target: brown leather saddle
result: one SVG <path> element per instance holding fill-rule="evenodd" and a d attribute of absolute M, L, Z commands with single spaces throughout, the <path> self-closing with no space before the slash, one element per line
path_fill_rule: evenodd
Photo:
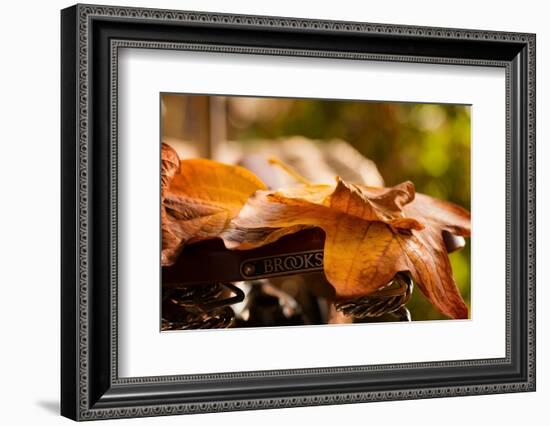
<path fill-rule="evenodd" d="M 243 301 L 245 294 L 233 283 L 240 282 L 257 282 L 262 279 L 312 273 L 323 273 L 323 251 L 325 236 L 320 228 L 311 228 L 292 235 L 285 236 L 273 243 L 252 250 L 227 250 L 220 239 L 208 240 L 188 245 L 183 250 L 174 265 L 162 268 L 163 302 L 163 329 L 212 328 L 231 326 L 234 316 L 230 306 Z M 413 282 L 409 275 L 400 273 L 387 285 L 375 293 L 361 298 L 334 301 L 335 308 L 344 314 L 357 319 L 374 318 L 390 313 L 394 314 L 398 320 L 410 321 L 411 317 L 405 305 L 410 298 L 413 288 Z M 451 252 L 463 247 L 465 243 L 464 239 L 444 232 L 444 238 L 447 250 Z"/>

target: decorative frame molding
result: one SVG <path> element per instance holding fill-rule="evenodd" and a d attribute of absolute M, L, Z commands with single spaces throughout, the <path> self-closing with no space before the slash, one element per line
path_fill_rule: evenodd
<path fill-rule="evenodd" d="M 76 420 L 175 414 L 454 396 L 535 390 L 535 38 L 533 34 L 346 22 L 84 5 L 77 5 L 62 11 L 62 408 L 62 414 Z M 246 54 L 323 57 L 328 58 L 502 67 L 506 69 L 506 203 L 506 358 L 386 365 L 134 378 L 119 378 L 117 364 L 117 169 L 118 49 L 125 47 L 206 51 Z M 399 381 L 411 371 L 422 371 L 432 378 L 432 385 L 413 388 L 404 386 Z M 481 368 L 492 374 L 465 385 L 452 384 L 459 379 L 452 371 L 477 371 Z M 220 44 L 205 35 L 204 29 L 214 27 L 228 32 L 238 43 Z M 213 390 L 223 388 L 223 383 L 237 378 L 244 383 L 240 393 L 224 397 Z M 331 40 L 338 49 L 326 49 L 298 38 L 311 32 Z M 247 41 L 247 32 L 271 34 L 261 47 Z M 299 391 L 290 383 L 297 378 L 312 382 L 311 389 Z M 377 388 L 376 379 L 381 372 L 392 375 L 394 381 Z M 336 376 L 349 381 L 335 392 L 330 380 Z M 415 54 L 403 54 L 399 46 L 417 46 Z M 188 34 L 176 37 L 170 28 L 188 29 Z M 177 388 L 182 390 L 181 395 L 167 397 L 166 390 Z M 355 40 L 368 41 L 365 50 L 356 50 Z M 139 24 L 140 29 L 129 31 L 124 26 L 129 23 Z M 143 33 L 155 34 L 156 41 L 139 37 Z M 106 189 L 107 195 L 101 195 L 100 188 Z M 451 50 L 445 55 L 441 46 Z"/>

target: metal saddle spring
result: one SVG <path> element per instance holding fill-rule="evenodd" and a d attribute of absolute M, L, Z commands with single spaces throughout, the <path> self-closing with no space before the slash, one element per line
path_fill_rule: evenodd
<path fill-rule="evenodd" d="M 244 301 L 245 296 L 242 290 L 230 283 L 212 283 L 204 285 L 179 287 L 167 291 L 163 299 L 163 307 L 162 330 L 214 329 L 231 327 L 235 322 L 235 314 L 230 305 Z M 405 305 L 410 299 L 413 289 L 413 282 L 410 276 L 400 272 L 385 286 L 370 295 L 341 301 L 335 303 L 336 310 L 356 320 L 365 320 L 382 317 L 383 315 L 390 314 L 401 321 L 411 321 L 411 316 Z M 233 294 L 227 298 L 228 293 Z"/>
<path fill-rule="evenodd" d="M 163 307 L 162 330 L 210 329 L 230 327 L 234 323 L 235 314 L 230 305 L 243 301 L 245 295 L 239 288 L 229 283 L 211 283 L 203 285 L 179 287 L 168 291 L 163 298 Z M 233 294 L 230 298 L 224 296 L 229 292 Z"/>
<path fill-rule="evenodd" d="M 361 320 L 369 318 L 375 318 L 380 317 L 386 314 L 392 314 L 402 321 L 411 321 L 410 313 L 405 306 L 410 299 L 414 287 L 412 278 L 408 275 L 403 273 L 399 273 L 388 284 L 372 294 L 365 296 L 342 301 L 335 303 L 336 310 L 341 312 L 348 316 Z"/>

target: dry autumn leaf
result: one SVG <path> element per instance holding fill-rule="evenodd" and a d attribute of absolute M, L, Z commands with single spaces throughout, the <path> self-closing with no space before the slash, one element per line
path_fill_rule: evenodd
<path fill-rule="evenodd" d="M 307 227 L 319 227 L 325 231 L 324 263 L 325 275 L 341 299 L 368 295 L 385 286 L 399 272 L 408 271 L 424 294 L 438 310 L 452 318 L 468 318 L 468 310 L 454 281 L 443 235 L 443 231 L 460 236 L 470 236 L 470 213 L 461 207 L 420 194 L 416 194 L 413 183 L 408 181 L 391 188 L 377 188 L 347 183 L 338 178 L 336 185 L 315 185 L 302 182 L 301 186 L 275 191 L 267 191 L 265 186 L 254 174 L 243 168 L 202 159 L 180 160 L 172 149 L 163 145 L 161 174 L 162 190 L 162 266 L 172 265 L 185 244 L 221 236 L 227 248 L 242 250 L 256 248 L 273 242 L 285 235 L 295 233 Z"/>
<path fill-rule="evenodd" d="M 216 237 L 228 226 L 232 218 L 236 216 L 252 194 L 267 187 L 254 174 L 241 167 L 228 165 L 205 159 L 192 159 L 179 161 L 174 150 L 167 145 L 163 144 L 161 163 L 162 232 L 162 251 L 161 262 L 164 267 L 174 263 L 184 244 Z M 173 164 L 179 164 L 179 168 Z"/>
<path fill-rule="evenodd" d="M 222 235 L 227 247 L 234 249 L 247 249 L 264 245 L 279 236 L 270 235 L 266 230 L 273 227 L 279 235 L 286 229 L 295 229 L 300 226 L 316 226 L 325 230 L 324 267 L 327 278 L 334 287 L 339 298 L 348 298 L 368 295 L 386 285 L 398 272 L 408 271 L 428 299 L 444 314 L 452 318 L 468 318 L 468 310 L 455 284 L 443 237 L 443 230 L 462 236 L 470 236 L 470 213 L 455 205 L 415 193 L 414 186 L 410 181 L 391 188 L 373 188 L 357 185 L 350 185 L 337 178 L 337 186 L 309 185 L 276 192 L 258 191 L 248 202 Z"/>

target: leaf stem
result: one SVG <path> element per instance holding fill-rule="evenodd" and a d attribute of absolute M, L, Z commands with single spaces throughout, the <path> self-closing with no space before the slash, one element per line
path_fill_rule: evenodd
<path fill-rule="evenodd" d="M 268 161 L 270 165 L 275 165 L 279 167 L 290 176 L 296 180 L 296 181 L 306 185 L 310 185 L 313 183 L 301 175 L 295 170 L 277 158 L 273 157 L 269 157 Z"/>

